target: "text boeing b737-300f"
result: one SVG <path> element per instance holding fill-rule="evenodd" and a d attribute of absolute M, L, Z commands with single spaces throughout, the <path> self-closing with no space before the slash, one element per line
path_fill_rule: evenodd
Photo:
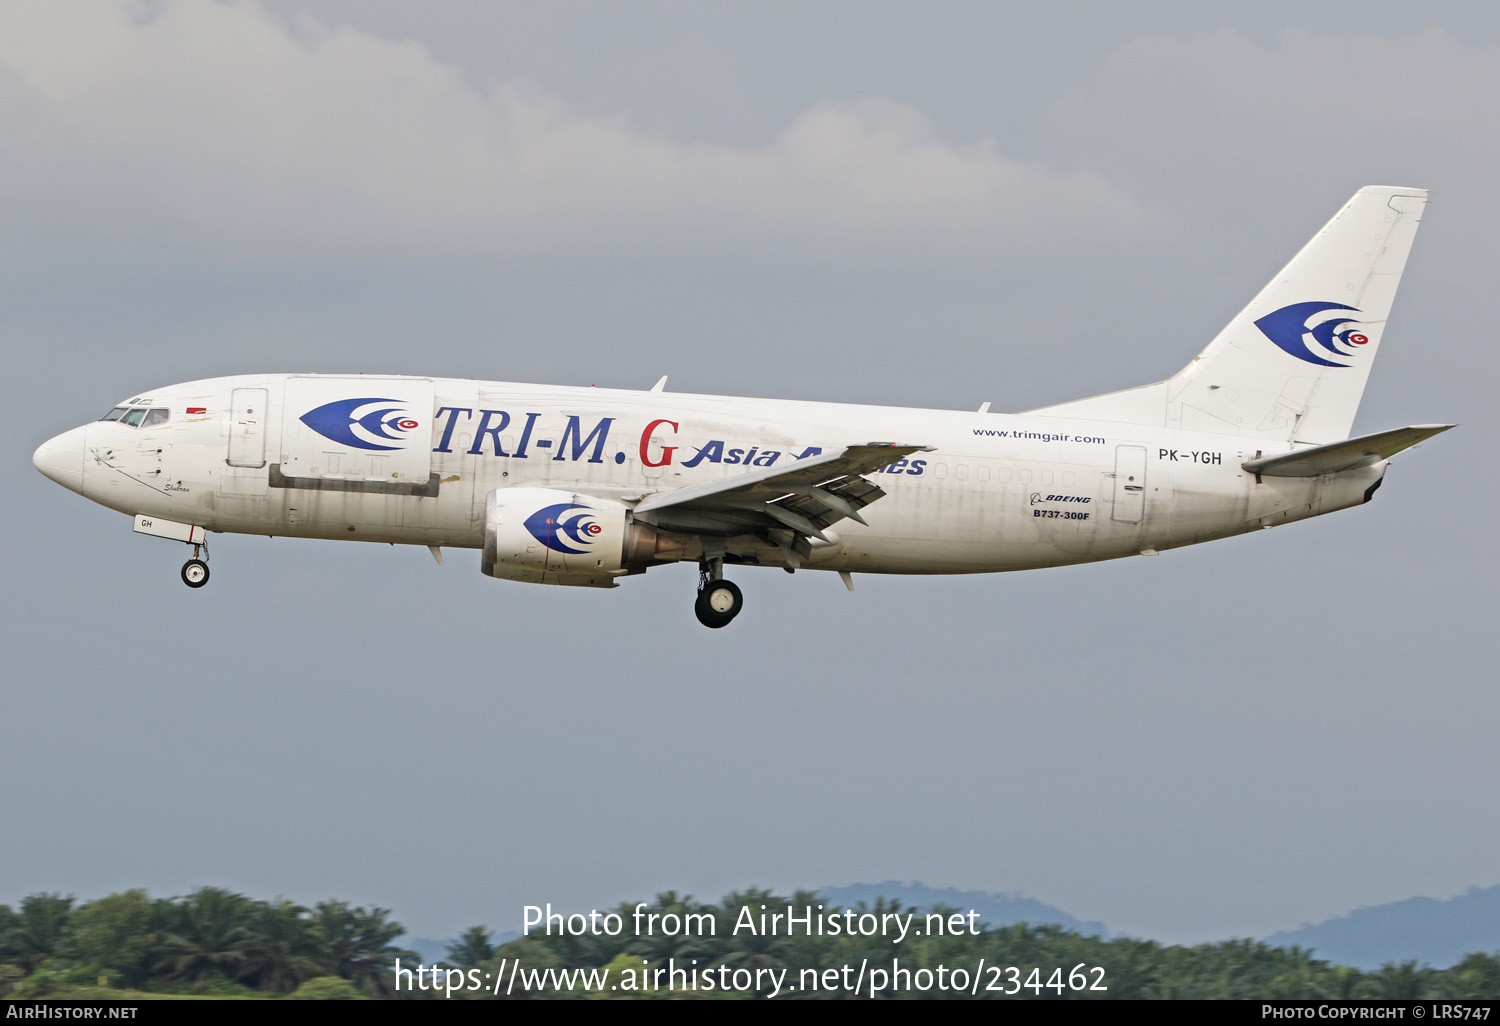
<path fill-rule="evenodd" d="M 692 560 L 700 569 L 696 614 L 707 627 L 723 627 L 743 608 L 741 590 L 723 576 L 727 564 L 838 571 L 852 589 L 852 573 L 947 574 L 1029 569 L 1124 557 L 1240 534 L 1367 503 L 1382 481 L 1389 457 L 1451 426 L 1422 424 L 1348 438 L 1425 202 L 1423 189 L 1364 187 L 1193 361 L 1167 381 L 1012 415 L 827 404 L 668 393 L 586 388 L 399 376 L 249 375 L 178 384 L 128 398 L 96 422 L 65 432 L 37 448 L 33 463 L 53 481 L 133 518 L 135 531 L 193 545 L 181 577 L 191 587 L 207 582 L 207 531 L 419 544 L 481 549 L 480 570 L 493 577 L 528 583 L 604 587 L 660 564 Z"/>

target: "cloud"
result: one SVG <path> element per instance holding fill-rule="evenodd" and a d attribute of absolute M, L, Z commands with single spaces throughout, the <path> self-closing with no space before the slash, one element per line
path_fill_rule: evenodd
<path fill-rule="evenodd" d="M 1087 82 L 1052 106 L 1041 150 L 1069 165 L 1108 166 L 1111 176 L 1142 193 L 1185 187 L 1196 195 L 1223 198 L 1229 191 L 1256 190 L 1261 195 L 1290 188 L 1342 194 L 1372 183 L 1472 189 L 1486 193 L 1500 145 L 1488 128 L 1500 113 L 1500 47 L 1467 44 L 1442 31 L 1428 30 L 1401 38 L 1288 32 L 1267 47 L 1234 32 L 1138 39 L 1113 52 Z"/>
<path fill-rule="evenodd" d="M 0 10 L 0 137 L 10 140 L 0 197 L 11 223 L 39 232 L 166 240 L 267 254 L 501 256 L 715 252 L 786 253 L 840 259 L 1045 254 L 1071 229 L 1124 241 L 1148 222 L 1142 206 L 1106 177 L 1089 169 L 1065 172 L 1003 155 L 993 140 L 943 141 L 920 110 L 885 99 L 817 103 L 760 146 L 736 146 L 669 139 L 643 131 L 627 120 L 582 113 L 539 85 L 517 81 L 473 82 L 415 42 L 385 38 L 357 28 L 275 16 L 253 3 L 12 0 Z"/>

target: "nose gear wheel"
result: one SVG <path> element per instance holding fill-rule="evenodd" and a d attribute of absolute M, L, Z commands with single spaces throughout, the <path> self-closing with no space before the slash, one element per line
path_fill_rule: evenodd
<path fill-rule="evenodd" d="M 183 564 L 181 571 L 181 577 L 184 584 L 191 588 L 201 588 L 208 582 L 210 571 L 207 563 L 208 553 L 206 542 L 193 545 L 193 557 Z"/>

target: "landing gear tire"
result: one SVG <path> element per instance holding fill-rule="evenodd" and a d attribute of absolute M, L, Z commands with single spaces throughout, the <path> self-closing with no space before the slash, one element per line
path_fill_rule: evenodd
<path fill-rule="evenodd" d="M 209 578 L 209 569 L 207 564 L 202 560 L 194 558 L 187 561 L 182 567 L 181 576 L 184 583 L 191 588 L 199 588 L 205 585 Z"/>
<path fill-rule="evenodd" d="M 695 605 L 695 612 L 700 622 L 707 627 L 717 629 L 728 625 L 739 613 L 743 607 L 743 597 L 740 589 L 728 579 L 710 580 L 700 588 Z"/>

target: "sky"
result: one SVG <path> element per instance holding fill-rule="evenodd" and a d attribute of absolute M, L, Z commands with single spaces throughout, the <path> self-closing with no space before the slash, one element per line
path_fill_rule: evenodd
<path fill-rule="evenodd" d="M 1383 902 L 1500 884 L 1495 610 L 1495 477 L 1471 469 L 1499 428 L 1489 316 L 1500 209 L 1500 8 L 1481 3 L 545 3 L 367 0 L 0 0 L 0 346 L 9 390 L 0 751 L 0 903 L 45 890 L 91 898 L 134 886 L 167 897 L 207 884 L 309 902 L 331 897 L 387 908 L 417 937 L 520 928 L 524 904 L 586 911 L 672 889 L 708 900 L 751 885 L 788 890 L 892 879 L 1029 895 L 1117 931 L 1177 943 L 1269 934 Z M 1439 422 L 1461 427 L 1396 458 L 1374 503 L 1279 530 L 1115 563 L 996 576 L 901 578 L 741 571 L 747 611 L 727 630 L 704 631 L 692 616 L 693 567 L 662 567 L 606 593 L 492 581 L 459 549 L 440 568 L 422 548 L 217 536 L 209 587 L 180 585 L 183 552 L 37 475 L 29 455 L 42 441 L 150 387 L 237 372 L 354 371 L 644 388 L 668 373 L 671 390 L 956 409 L 1021 410 L 1160 379 L 1183 366 L 1358 187 L 1367 184 L 1425 186 L 1432 195 L 1354 430 Z"/>

